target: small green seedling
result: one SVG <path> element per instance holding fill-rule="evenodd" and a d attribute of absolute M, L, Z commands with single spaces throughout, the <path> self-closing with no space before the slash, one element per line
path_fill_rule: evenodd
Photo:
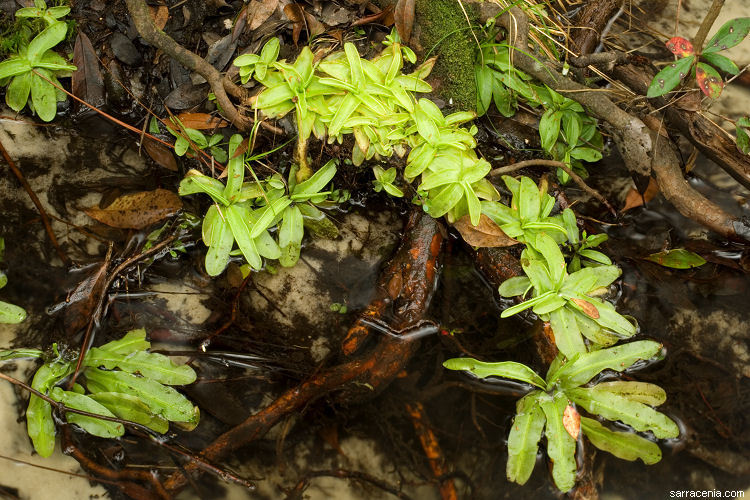
<path fill-rule="evenodd" d="M 33 38 L 28 44 L 21 45 L 18 53 L 0 63 L 0 84 L 8 86 L 6 93 L 6 102 L 12 110 L 19 112 L 28 104 L 43 121 L 51 121 L 57 114 L 57 101 L 66 100 L 66 94 L 54 86 L 61 87 L 58 77 L 67 75 L 77 68 L 51 49 L 64 40 L 68 29 L 67 24 L 59 19 L 69 12 L 68 7 L 55 7 L 47 9 L 43 1 L 36 1 L 36 7 L 19 9 L 16 14 L 19 17 L 38 17 L 44 19 L 47 27 Z"/>
<path fill-rule="evenodd" d="M 577 406 L 605 420 L 618 421 L 641 433 L 650 433 L 658 439 L 678 438 L 679 428 L 673 420 L 652 408 L 666 402 L 666 393 L 654 384 L 619 380 L 585 385 L 606 370 L 622 372 L 640 360 L 650 360 L 660 353 L 662 346 L 654 341 L 637 341 L 588 353 L 579 354 L 566 362 L 560 354 L 550 367 L 545 380 L 524 364 L 513 362 L 484 363 L 471 358 L 454 358 L 443 363 L 450 370 L 464 370 L 479 378 L 500 377 L 530 384 L 535 388 L 517 402 L 515 415 L 508 438 L 508 458 L 506 473 L 508 480 L 525 485 L 533 470 L 542 433 L 546 438 L 547 455 L 552 463 L 552 476 L 557 488 L 564 492 L 571 490 L 575 484 L 577 468 L 576 457 L 577 442 L 582 432 L 595 447 L 626 460 L 640 459 L 647 464 L 653 464 L 661 460 L 661 451 L 656 443 L 636 433 L 611 430 L 596 419 L 579 416 Z"/>

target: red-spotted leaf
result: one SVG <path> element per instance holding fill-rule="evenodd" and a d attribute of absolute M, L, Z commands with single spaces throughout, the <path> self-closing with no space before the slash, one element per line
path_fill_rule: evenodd
<path fill-rule="evenodd" d="M 676 55 L 681 58 L 690 56 L 695 54 L 695 52 L 692 43 L 688 40 L 684 38 L 680 37 L 674 37 L 666 42 L 666 46 L 670 51 Z"/>
<path fill-rule="evenodd" d="M 737 138 L 736 140 L 737 146 L 740 151 L 745 154 L 750 154 L 750 118 L 744 117 L 739 119 L 736 123 L 736 134 Z"/>
<path fill-rule="evenodd" d="M 648 89 L 647 96 L 651 98 L 661 96 L 672 90 L 679 85 L 680 81 L 687 75 L 691 66 L 695 60 L 695 55 L 682 58 L 668 65 L 657 74 L 652 81 Z"/>
<path fill-rule="evenodd" d="M 739 73 L 739 69 L 735 63 L 728 58 L 719 54 L 711 53 L 706 53 L 701 56 L 706 62 L 719 69 L 725 72 L 733 75 L 737 75 Z"/>
<path fill-rule="evenodd" d="M 698 63 L 696 69 L 696 80 L 704 94 L 714 99 L 718 98 L 722 91 L 724 84 L 718 72 L 714 68 L 707 64 L 703 63 Z"/>
<path fill-rule="evenodd" d="M 724 24 L 712 38 L 707 43 L 703 51 L 704 54 L 721 51 L 732 47 L 738 44 L 747 36 L 750 31 L 750 17 L 732 19 Z"/>

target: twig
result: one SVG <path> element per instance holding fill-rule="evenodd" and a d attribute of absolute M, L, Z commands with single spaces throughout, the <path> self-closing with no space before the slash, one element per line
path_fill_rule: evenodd
<path fill-rule="evenodd" d="M 351 479 L 371 484 L 388 493 L 402 500 L 411 500 L 411 497 L 400 491 L 395 487 L 369 474 L 358 471 L 350 471 L 342 469 L 337 469 L 333 470 L 321 470 L 308 472 L 287 495 L 287 499 L 301 498 L 301 495 L 308 486 L 312 478 L 321 477 L 330 477 L 346 479 Z"/>
<path fill-rule="evenodd" d="M 98 482 L 117 486 L 117 482 L 105 479 L 101 479 L 90 475 L 77 473 L 70 471 L 68 471 L 33 463 L 16 458 L 0 455 L 0 459 L 7 460 L 18 464 L 25 465 L 40 469 L 76 477 L 85 479 L 89 481 Z"/>
<path fill-rule="evenodd" d="M 568 174 L 582 189 L 601 203 L 606 206 L 609 211 L 615 216 L 617 213 L 613 206 L 597 191 L 586 184 L 584 180 L 564 163 L 556 160 L 532 159 L 514 163 L 514 164 L 494 169 L 488 174 L 491 176 L 496 176 L 510 173 L 527 167 L 536 166 L 542 166 L 556 168 L 560 168 Z"/>
<path fill-rule="evenodd" d="M 22 185 L 38 210 L 46 231 L 59 257 L 62 261 L 64 265 L 69 266 L 72 262 L 62 250 L 53 231 L 46 211 L 38 198 L 21 171 L 20 171 L 11 158 L 0 139 L 0 152 L 13 173 Z"/>
<path fill-rule="evenodd" d="M 693 40 L 693 45 L 696 52 L 701 53 L 703 48 L 703 44 L 712 26 L 719 15 L 726 0 L 713 0 L 713 1 L 696 34 Z"/>

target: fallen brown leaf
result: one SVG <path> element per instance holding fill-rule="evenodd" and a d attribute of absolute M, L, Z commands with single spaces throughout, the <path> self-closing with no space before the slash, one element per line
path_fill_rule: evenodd
<path fill-rule="evenodd" d="M 177 163 L 171 149 L 157 142 L 150 138 L 146 137 L 143 142 L 143 147 L 147 154 L 158 164 L 163 167 L 172 171 L 177 171 L 178 169 Z"/>
<path fill-rule="evenodd" d="M 104 291 L 104 286 L 107 280 L 107 270 L 108 264 L 106 261 L 99 266 L 88 276 L 78 284 L 74 291 L 70 292 L 66 300 L 67 305 L 63 317 L 63 324 L 67 335 L 70 339 L 82 328 L 87 325 L 91 317 L 94 313 L 98 302 L 98 298 Z"/>
<path fill-rule="evenodd" d="M 379 12 L 365 16 L 355 21 L 350 25 L 353 27 L 373 23 L 379 23 L 389 27 L 395 23 L 394 14 L 394 7 L 392 3 Z"/>
<path fill-rule="evenodd" d="M 249 30 L 254 30 L 261 26 L 276 10 L 278 8 L 279 0 L 252 0 L 248 6 L 247 14 L 248 26 Z"/>
<path fill-rule="evenodd" d="M 504 247 L 516 245 L 518 241 L 507 236 L 498 225 L 493 222 L 487 215 L 481 214 L 479 223 L 476 227 L 472 225 L 469 215 L 466 215 L 457 220 L 453 225 L 459 232 L 466 243 L 475 247 Z"/>
<path fill-rule="evenodd" d="M 630 209 L 638 207 L 652 200 L 659 192 L 659 187 L 655 180 L 651 178 L 645 192 L 641 194 L 637 189 L 633 188 L 629 191 L 626 197 L 625 205 L 621 210 L 622 213 Z"/>
<path fill-rule="evenodd" d="M 177 117 L 185 128 L 190 128 L 198 130 L 210 130 L 227 127 L 230 123 L 217 116 L 213 116 L 207 113 L 195 112 L 197 113 L 181 113 L 177 115 Z M 177 127 L 169 127 L 175 129 Z"/>
<path fill-rule="evenodd" d="M 398 0 L 394 13 L 394 17 L 396 28 L 403 44 L 408 44 L 409 42 L 413 27 L 415 14 L 415 0 Z"/>
<path fill-rule="evenodd" d="M 71 81 L 72 93 L 89 104 L 96 107 L 103 105 L 105 101 L 104 96 L 104 84 L 97 56 L 92 44 L 87 36 L 80 30 L 75 41 L 73 60 L 73 64 L 78 68 L 72 73 Z"/>
<path fill-rule="evenodd" d="M 158 6 L 153 6 L 149 7 L 154 23 L 159 30 L 163 30 L 169 18 L 169 8 L 165 5 L 160 5 Z"/>
<path fill-rule="evenodd" d="M 172 191 L 161 189 L 151 191 L 146 191 L 124 195 L 120 197 L 104 209 L 94 207 L 83 210 L 92 218 L 106 225 L 119 228 L 142 229 L 154 223 L 164 219 L 178 212 L 183 207 L 180 197 Z"/>
<path fill-rule="evenodd" d="M 296 3 L 291 3 L 283 7 L 284 12 L 288 19 L 294 24 L 293 29 L 293 42 L 297 45 L 299 40 L 299 36 L 304 27 L 308 32 L 308 37 L 310 38 L 324 32 L 325 28 L 323 24 L 318 21 L 315 17 L 305 11 L 304 7 L 300 4 Z"/>

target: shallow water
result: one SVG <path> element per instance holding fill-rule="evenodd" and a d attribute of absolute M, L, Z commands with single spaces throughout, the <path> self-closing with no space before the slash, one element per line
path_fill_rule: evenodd
<path fill-rule="evenodd" d="M 708 238 L 688 239 L 703 232 L 674 214 L 669 206 L 656 200 L 646 209 L 638 208 L 624 218 L 622 226 L 603 226 L 612 238 L 605 248 L 624 269 L 620 307 L 640 320 L 641 336 L 657 339 L 667 346 L 667 359 L 637 373 L 636 379 L 660 383 L 670 396 L 664 410 L 683 424 L 685 431 L 679 440 L 663 444 L 664 459 L 655 466 L 627 462 L 599 453 L 595 469 L 603 498 L 666 498 L 672 489 L 745 489 L 750 485 L 748 415 L 750 403 L 747 291 L 747 252 L 731 245 L 714 245 Z M 555 498 L 542 455 L 531 479 L 523 488 L 505 481 L 505 440 L 519 387 L 483 386 L 473 397 L 468 390 L 478 383 L 439 367 L 442 360 L 456 354 L 456 346 L 439 335 L 424 336 L 418 356 L 410 363 L 407 377 L 396 381 L 374 401 L 352 408 L 333 408 L 319 400 L 226 463 L 244 477 L 262 478 L 253 494 L 206 475 L 198 484 L 199 492 L 185 492 L 181 498 L 279 498 L 310 469 L 361 469 L 394 485 L 400 482 L 413 498 L 436 498 L 431 476 L 403 404 L 421 399 L 449 463 L 470 478 L 476 498 Z M 181 444 L 198 450 L 217 434 L 270 402 L 274 395 L 314 371 L 333 351 L 356 313 L 370 300 L 378 270 L 396 244 L 401 225 L 400 216 L 384 207 L 335 216 L 342 230 L 341 239 L 311 241 L 295 269 L 259 274 L 240 302 L 239 322 L 211 343 L 213 355 L 194 358 L 201 380 L 185 392 L 204 409 L 201 426 L 192 433 L 176 432 Z M 195 271 L 203 250 L 200 245 L 174 260 L 161 261 L 112 297 L 97 343 L 144 325 L 160 348 L 194 356 L 198 343 L 224 322 L 234 298 L 226 276 L 212 282 Z M 82 177 L 91 190 L 137 173 L 137 190 L 170 178 L 138 157 L 130 140 L 84 134 L 68 137 L 49 129 L 20 128 L 16 121 L 0 121 L 2 140 L 38 192 L 46 194 L 52 211 L 79 224 L 91 224 L 75 208 L 98 202 L 98 195 L 72 189 Z M 31 316 L 21 327 L 0 326 L 2 345 L 46 346 L 61 338 L 59 321 L 45 312 L 91 271 L 66 274 L 56 262 L 33 211 L 7 177 L 0 201 L 6 216 L 0 226 L 6 239 L 9 282 L 1 298 L 26 306 Z M 440 285 L 429 318 L 443 330 L 452 330 L 465 349 L 492 358 L 532 362 L 530 336 L 534 326 L 519 319 L 499 320 L 500 305 L 457 242 L 445 256 Z M 106 495 L 104 488 L 70 476 L 17 464 L 0 467 L 0 486 L 22 498 L 80 498 L 86 495 Z M 53 459 L 41 460 L 32 454 L 22 418 L 25 396 L 3 384 L 0 423 L 6 430 L 0 442 L 2 455 L 81 473 L 76 462 L 57 451 Z M 100 457 L 121 465 L 157 464 L 166 469 L 175 468 L 163 450 L 130 436 L 114 442 L 82 437 L 83 446 L 100 448 Z M 672 271 L 639 259 L 668 242 L 694 249 L 713 261 L 697 271 Z M 312 498 L 383 498 L 388 495 L 368 485 L 331 478 L 318 478 L 304 493 Z M 80 262 L 101 260 L 104 248 L 56 222 L 55 228 Z M 621 174 L 615 161 L 602 165 L 600 185 Z M 23 379 L 31 375 L 32 363 L 19 362 L 11 373 Z M 721 194 L 736 211 L 747 211 L 731 194 Z M 350 311 L 343 315 L 329 309 L 332 302 L 346 304 Z M 31 141 L 55 145 L 49 149 L 24 147 Z M 458 480 L 459 489 L 468 494 L 470 481 Z M 700 167 L 708 178 L 716 175 L 708 165 Z"/>

